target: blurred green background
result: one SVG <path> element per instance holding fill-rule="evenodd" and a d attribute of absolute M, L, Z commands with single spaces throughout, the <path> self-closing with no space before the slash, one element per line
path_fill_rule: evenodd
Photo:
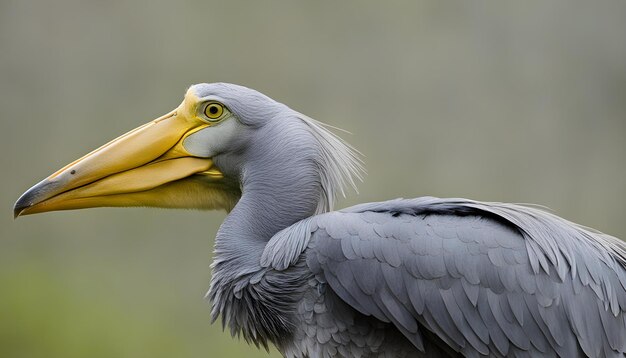
<path fill-rule="evenodd" d="M 222 333 L 220 324 L 209 325 L 209 304 L 202 298 L 208 287 L 213 237 L 225 213 L 136 209 L 97 209 L 46 214 L 12 220 L 12 204 L 24 190 L 63 165 L 115 137 L 178 106 L 188 85 L 201 82 L 227 81 L 252 87 L 310 116 L 354 133 L 343 136 L 363 152 L 369 172 L 357 195 L 353 193 L 339 205 L 420 195 L 457 196 L 493 201 L 529 202 L 545 205 L 566 218 L 624 238 L 626 228 L 626 2 L 484 2 L 452 1 L 357 2 L 343 1 L 177 1 L 168 3 L 150 1 L 0 0 L 0 166 L 2 170 L 0 200 L 0 357 L 264 357 L 268 354 Z"/>

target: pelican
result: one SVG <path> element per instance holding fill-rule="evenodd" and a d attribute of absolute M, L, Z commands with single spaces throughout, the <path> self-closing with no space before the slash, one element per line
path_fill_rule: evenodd
<path fill-rule="evenodd" d="M 286 357 L 480 357 L 624 357 L 626 350 L 626 245 L 614 237 L 584 227 L 537 208 L 512 204 L 426 197 L 367 203 L 333 212 L 334 198 L 356 183 L 364 171 L 358 153 L 324 125 L 250 88 L 224 83 L 192 85 L 178 108 L 116 139 L 58 170 L 25 192 L 14 205 L 14 216 L 93 207 L 129 207 L 136 206 L 225 210 L 229 213 L 216 235 L 210 287 L 206 297 L 212 302 L 212 321 L 221 317 L 223 326 L 258 347 L 273 345 Z"/>

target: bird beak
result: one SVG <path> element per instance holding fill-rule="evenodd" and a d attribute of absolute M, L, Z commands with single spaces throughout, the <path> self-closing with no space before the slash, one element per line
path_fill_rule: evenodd
<path fill-rule="evenodd" d="M 58 210 L 67 210 L 94 207 L 140 206 L 179 207 L 211 209 L 221 205 L 204 204 L 210 207 L 202 207 L 198 202 L 197 193 L 206 191 L 207 182 L 220 180 L 224 176 L 213 165 L 213 161 L 209 158 L 194 157 L 185 150 L 182 143 L 187 136 L 209 126 L 191 114 L 196 110 L 187 98 L 177 109 L 163 116 L 129 132 L 62 168 L 28 190 L 16 202 L 14 208 L 15 217 L 25 215 Z"/>

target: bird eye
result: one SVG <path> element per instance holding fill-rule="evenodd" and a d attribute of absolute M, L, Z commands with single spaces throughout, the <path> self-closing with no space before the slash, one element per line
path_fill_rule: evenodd
<path fill-rule="evenodd" d="M 222 115 L 224 111 L 224 106 L 219 103 L 218 103 L 212 102 L 214 103 L 209 103 L 205 108 L 204 112 L 208 119 L 214 120 L 220 118 Z"/>

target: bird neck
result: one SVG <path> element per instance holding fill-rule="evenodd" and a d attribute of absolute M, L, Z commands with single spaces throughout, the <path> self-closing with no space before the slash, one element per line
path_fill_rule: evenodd
<path fill-rule="evenodd" d="M 297 222 L 314 214 L 320 199 L 320 186 L 314 168 L 307 170 L 303 166 L 297 175 L 285 175 L 275 168 L 248 168 L 249 178 L 244 178 L 242 188 L 242 195 L 239 201 L 220 227 L 216 238 L 214 264 L 217 271 L 221 263 L 230 262 L 232 268 L 245 268 L 249 271 L 260 268 L 259 263 L 261 255 L 266 244 L 277 232 Z M 285 160 L 284 165 L 299 165 L 296 161 Z M 264 163 L 260 159 L 253 162 Z"/>
<path fill-rule="evenodd" d="M 342 190 L 345 184 L 353 184 L 352 175 L 359 177 L 361 166 L 355 153 L 345 144 L 312 120 L 291 113 L 292 117 L 272 121 L 260 128 L 255 129 L 255 135 L 244 138 L 247 144 L 246 149 L 241 152 L 231 152 L 215 157 L 215 162 L 229 178 L 237 178 L 242 189 L 240 199 L 218 231 L 216 239 L 212 278 L 208 298 L 213 302 L 212 320 L 222 316 L 223 323 L 229 325 L 232 333 L 243 332 L 244 338 L 263 342 L 263 337 L 280 337 L 283 332 L 289 332 L 288 315 L 302 288 L 307 286 L 302 282 L 291 282 L 280 287 L 259 283 L 263 276 L 283 274 L 272 269 L 261 267 L 261 258 L 268 242 L 278 232 L 301 220 L 320 212 L 331 210 L 336 190 Z M 292 268 L 290 280 L 307 280 L 306 275 L 298 275 L 293 272 L 309 272 L 296 265 Z"/>
<path fill-rule="evenodd" d="M 288 329 L 286 323 L 288 319 L 284 316 L 290 309 L 286 308 L 290 303 L 289 298 L 297 295 L 279 295 L 278 290 L 286 292 L 284 287 L 276 288 L 253 284 L 255 277 L 260 279 L 260 275 L 273 274 L 260 265 L 261 256 L 268 241 L 278 232 L 294 223 L 314 214 L 320 197 L 319 180 L 315 180 L 312 170 L 295 170 L 301 175 L 278 175 L 282 172 L 276 168 L 257 168 L 251 167 L 242 172 L 250 174 L 242 179 L 242 195 L 238 203 L 225 220 L 218 231 L 216 239 L 211 286 L 207 296 L 213 302 L 212 319 L 216 320 L 221 314 L 224 324 L 229 326 L 232 332 L 242 332 L 245 339 L 266 344 L 265 339 L 279 337 Z M 262 325 L 245 317 L 264 317 Z M 292 289 L 300 288 L 301 284 L 292 284 Z M 279 297 L 283 297 L 287 301 L 283 302 Z M 252 162 L 267 163 L 259 160 Z M 287 165 L 294 164 L 286 160 Z"/>
<path fill-rule="evenodd" d="M 319 151 L 317 142 L 308 130 L 306 125 L 300 121 L 289 121 L 282 123 L 269 124 L 260 129 L 241 161 L 244 165 L 235 176 L 240 178 L 242 197 L 221 226 L 217 234 L 215 252 L 218 261 L 240 258 L 249 264 L 258 263 L 264 247 L 275 233 L 295 223 L 314 214 L 322 197 L 320 174 L 316 161 Z"/>

